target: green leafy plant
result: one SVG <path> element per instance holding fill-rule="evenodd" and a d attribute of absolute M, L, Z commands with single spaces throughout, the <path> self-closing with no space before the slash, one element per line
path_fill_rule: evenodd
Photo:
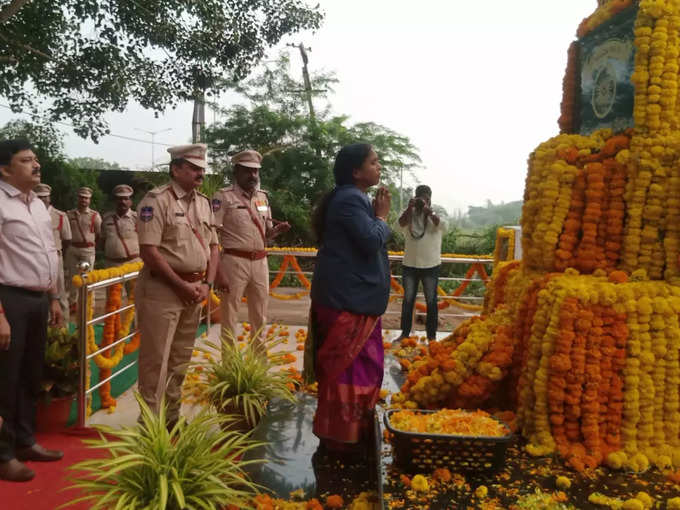
<path fill-rule="evenodd" d="M 49 327 L 41 387 L 43 397 L 47 404 L 54 398 L 73 396 L 77 393 L 79 381 L 78 337 L 76 333 L 69 333 L 66 328 Z"/>
<path fill-rule="evenodd" d="M 252 440 L 248 435 L 223 430 L 223 424 L 235 418 L 230 416 L 215 414 L 204 410 L 189 422 L 183 416 L 171 430 L 166 429 L 166 413 L 164 403 L 158 414 L 154 413 L 137 393 L 136 395 L 141 411 L 141 422 L 133 427 L 118 429 L 102 426 L 96 426 L 101 438 L 84 442 L 92 448 L 108 452 L 107 456 L 80 462 L 68 468 L 82 474 L 75 479 L 71 489 L 79 489 L 84 495 L 64 504 L 61 508 L 88 500 L 92 510 L 219 510 L 230 504 L 241 506 L 246 504 L 261 487 L 249 481 L 243 471 L 246 466 L 262 462 L 257 459 L 245 461 L 241 459 L 245 452 L 264 444 Z"/>
<path fill-rule="evenodd" d="M 204 346 L 196 349 L 207 354 L 198 361 L 192 361 L 188 371 L 200 374 L 203 384 L 199 385 L 205 399 L 220 412 L 241 412 L 250 426 L 254 427 L 265 412 L 267 401 L 276 397 L 294 402 L 295 397 L 291 390 L 295 383 L 290 372 L 279 368 L 286 360 L 287 352 L 281 352 L 271 355 L 265 355 L 255 342 L 246 342 L 243 348 L 238 346 L 232 333 L 224 331 L 220 344 L 207 341 Z M 269 337 L 262 340 L 263 348 L 269 352 L 285 340 L 279 338 Z M 213 355 L 221 350 L 222 354 L 221 358 L 215 359 Z"/>

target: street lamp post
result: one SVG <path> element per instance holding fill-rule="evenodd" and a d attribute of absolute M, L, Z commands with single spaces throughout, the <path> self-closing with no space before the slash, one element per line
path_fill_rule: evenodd
<path fill-rule="evenodd" d="M 151 136 L 151 169 L 153 172 L 155 165 L 155 135 L 161 133 L 173 130 L 171 128 L 167 128 L 162 130 L 152 131 L 142 129 L 138 128 L 135 128 L 136 130 L 147 133 Z"/>

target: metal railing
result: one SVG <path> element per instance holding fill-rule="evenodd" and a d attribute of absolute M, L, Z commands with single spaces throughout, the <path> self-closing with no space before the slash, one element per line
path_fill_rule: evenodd
<path fill-rule="evenodd" d="M 104 289 L 120 283 L 133 280 L 138 277 L 139 272 L 128 273 L 119 277 L 112 278 L 89 284 L 87 282 L 87 274 L 90 268 L 88 263 L 82 262 L 79 267 L 82 284 L 79 290 L 78 323 L 79 351 L 79 383 L 77 403 L 77 426 L 81 428 L 85 427 L 87 416 L 87 400 L 89 395 L 100 387 L 136 365 L 136 360 L 119 369 L 103 380 L 99 381 L 93 386 L 88 389 L 88 365 L 91 359 L 104 352 L 135 336 L 139 331 L 135 322 L 135 330 L 122 338 L 116 340 L 110 344 L 91 353 L 87 354 L 87 339 L 89 327 L 103 321 L 112 316 L 134 308 L 134 304 L 123 306 L 116 310 L 88 319 L 88 299 L 90 292 L 94 292 L 98 289 Z"/>
<path fill-rule="evenodd" d="M 464 264 L 468 265 L 477 264 L 483 264 L 488 266 L 492 266 L 494 261 L 490 258 L 476 257 L 455 257 L 441 257 L 441 264 Z M 297 257 L 316 259 L 316 252 L 307 250 L 297 250 L 293 248 L 289 250 L 275 250 L 268 253 L 269 256 L 282 256 L 291 255 Z M 473 282 L 485 282 L 481 278 L 473 277 L 469 278 L 461 277 L 443 277 L 439 276 L 439 281 Z M 480 315 L 474 312 L 462 313 L 442 313 L 440 310 L 439 317 L 460 318 L 467 318 Z M 480 304 L 484 298 L 480 296 L 468 296 L 463 295 L 455 297 L 455 300 L 467 302 L 471 304 Z M 390 262 L 403 262 L 404 256 L 399 254 L 390 254 L 389 257 Z M 297 270 L 291 269 L 284 270 L 284 274 L 298 274 Z M 396 315 L 402 313 L 399 311 L 393 311 L 387 310 L 385 314 Z M 313 271 L 302 271 L 301 273 L 306 276 L 313 275 Z M 391 274 L 391 277 L 399 280 L 402 279 L 402 275 Z M 423 292 L 419 292 L 416 297 L 423 298 Z M 274 278 L 277 273 L 272 272 L 269 277 Z M 414 306 L 414 314 L 421 314 Z M 438 296 L 439 299 L 447 299 L 442 296 Z M 391 288 L 390 295 L 394 296 Z M 404 296 L 398 295 L 401 300 Z"/>

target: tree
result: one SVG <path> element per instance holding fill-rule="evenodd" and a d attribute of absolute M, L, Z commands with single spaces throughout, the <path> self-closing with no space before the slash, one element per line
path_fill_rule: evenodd
<path fill-rule="evenodd" d="M 247 105 L 238 105 L 222 112 L 225 117 L 222 123 L 208 130 L 207 137 L 215 167 L 220 169 L 225 179 L 229 178 L 229 155 L 247 148 L 258 150 L 264 157 L 260 174 L 263 188 L 269 190 L 272 209 L 275 217 L 289 221 L 294 228 L 278 242 L 289 244 L 308 244 L 313 242 L 310 224 L 311 211 L 320 196 L 333 187 L 332 168 L 336 152 L 345 144 L 362 141 L 373 144 L 383 164 L 382 182 L 390 187 L 394 196 L 398 195 L 398 179 L 402 170 L 409 176 L 420 161 L 417 150 L 409 139 L 381 125 L 370 123 L 347 125 L 347 116 L 331 116 L 325 93 L 317 100 L 326 102 L 324 107 L 318 109 L 315 121 L 309 117 L 304 97 L 300 92 L 304 87 L 290 76 L 288 59 L 284 57 L 276 64 L 274 72 L 268 70 L 242 85 L 240 90 L 251 103 Z M 327 90 L 336 80 L 332 74 L 312 76 L 311 81 L 313 90 Z M 396 214 L 397 200 L 393 200 L 393 209 Z"/>
<path fill-rule="evenodd" d="M 0 0 L 0 95 L 8 100 L 14 111 L 44 111 L 51 121 L 71 119 L 78 135 L 96 140 L 109 129 L 102 115 L 110 111 L 123 111 L 132 100 L 157 113 L 202 94 L 217 94 L 235 80 L 242 79 L 264 56 L 266 48 L 278 43 L 284 35 L 319 27 L 322 17 L 317 7 L 311 9 L 301 0 L 60 0 L 33 0 L 29 2 Z"/>
<path fill-rule="evenodd" d="M 17 120 L 8 123 L 0 129 L 0 139 L 25 138 L 31 142 L 41 165 L 41 181 L 48 184 L 52 187 L 52 202 L 57 209 L 66 210 L 74 208 L 77 202 L 77 190 L 84 185 L 93 188 L 92 207 L 95 208 L 104 203 L 104 197 L 97 184 L 97 172 L 93 170 L 83 170 L 66 160 L 63 152 L 62 133 L 49 125 L 37 124 Z"/>
<path fill-rule="evenodd" d="M 124 170 L 117 162 L 110 162 L 100 158 L 84 157 L 76 157 L 74 158 L 69 158 L 69 162 L 80 169 L 89 170 Z"/>

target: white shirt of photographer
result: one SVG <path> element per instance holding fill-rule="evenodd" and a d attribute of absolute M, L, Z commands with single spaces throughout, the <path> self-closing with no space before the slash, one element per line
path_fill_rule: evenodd
<path fill-rule="evenodd" d="M 403 265 L 408 267 L 425 269 L 435 267 L 441 265 L 441 250 L 442 236 L 445 229 L 445 224 L 441 219 L 439 225 L 435 225 L 428 216 L 422 237 L 417 239 L 412 235 L 411 230 L 417 235 L 423 231 L 422 224 L 422 214 L 418 218 L 418 213 L 414 210 L 412 220 L 415 228 L 411 229 L 410 223 L 403 227 L 399 227 L 404 234 L 405 240 L 405 244 Z"/>

